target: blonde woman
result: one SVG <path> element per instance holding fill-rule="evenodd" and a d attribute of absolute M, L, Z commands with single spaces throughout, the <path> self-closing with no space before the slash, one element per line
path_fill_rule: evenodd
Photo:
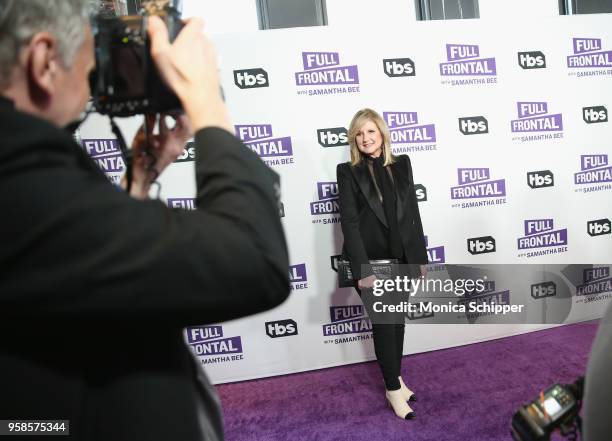
<path fill-rule="evenodd" d="M 337 165 L 337 177 L 342 229 L 344 237 L 343 254 L 349 259 L 358 292 L 373 285 L 375 276 L 363 266 L 373 259 L 398 259 L 400 263 L 420 265 L 420 272 L 424 277 L 427 258 L 424 236 L 414 187 L 411 164 L 407 155 L 394 156 L 391 150 L 389 130 L 385 122 L 375 110 L 365 108 L 357 112 L 351 121 L 348 133 L 352 161 Z M 407 388 L 401 377 L 401 362 L 405 327 L 403 321 L 393 324 L 373 323 L 373 338 L 375 353 L 383 375 L 387 399 L 398 417 L 405 419 L 414 418 L 415 414 L 406 401 L 416 401 L 414 393 Z"/>

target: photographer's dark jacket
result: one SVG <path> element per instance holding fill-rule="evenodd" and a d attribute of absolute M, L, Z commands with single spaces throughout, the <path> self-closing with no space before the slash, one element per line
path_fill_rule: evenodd
<path fill-rule="evenodd" d="M 389 259 L 388 229 L 383 205 L 366 161 L 363 161 L 354 167 L 348 162 L 337 165 L 337 177 L 342 230 L 344 238 L 343 254 L 348 257 L 355 280 L 366 277 L 370 274 L 362 274 L 362 265 L 367 265 L 370 259 Z M 396 210 L 404 254 L 405 263 L 414 264 L 424 264 L 428 261 L 423 230 L 414 186 L 412 170 L 409 157 L 405 154 L 396 158 L 396 162 L 390 165 L 397 200 Z"/>
<path fill-rule="evenodd" d="M 113 186 L 86 153 L 65 132 L 44 121 L 15 110 L 9 100 L 0 100 L 0 353 L 0 419 L 70 419 L 71 440 L 215 440 L 223 438 L 219 402 L 202 369 L 183 342 L 182 327 L 216 323 L 270 309 L 283 301 L 289 293 L 287 249 L 274 190 L 278 177 L 230 133 L 217 128 L 201 129 L 195 136 L 196 151 L 197 211 L 170 210 L 158 200 L 138 201 Z"/>

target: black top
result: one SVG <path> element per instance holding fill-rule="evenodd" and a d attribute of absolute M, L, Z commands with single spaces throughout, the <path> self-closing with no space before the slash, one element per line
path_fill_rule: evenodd
<path fill-rule="evenodd" d="M 389 232 L 387 219 L 381 198 L 368 168 L 367 161 L 363 161 L 354 167 L 349 162 L 337 165 L 337 177 L 342 230 L 344 238 L 343 252 L 351 261 L 351 269 L 356 279 L 360 279 L 369 275 L 361 272 L 361 265 L 367 265 L 370 259 L 382 259 L 392 257 L 389 247 Z M 414 185 L 410 159 L 406 154 L 396 157 L 396 162 L 388 167 L 391 171 L 397 199 L 396 206 L 396 214 L 404 255 L 404 262 L 411 264 L 427 264 L 427 255 L 422 225 Z"/>
<path fill-rule="evenodd" d="M 389 168 L 384 168 L 384 157 L 381 155 L 377 158 L 369 160 L 372 166 L 374 181 L 381 194 L 381 200 L 387 223 L 388 245 L 389 258 L 403 259 L 403 254 L 402 240 L 397 218 L 397 199 L 396 192 Z"/>
<path fill-rule="evenodd" d="M 40 119 L 14 110 L 5 99 L 0 104 L 0 235 L 0 419 L 70 419 L 71 440 L 215 440 L 223 438 L 219 403 L 199 363 L 192 357 L 183 340 L 182 327 L 219 322 L 266 310 L 281 303 L 289 294 L 287 249 L 274 190 L 278 177 L 257 156 L 226 131 L 216 128 L 202 129 L 195 134 L 196 158 L 197 211 L 171 210 L 158 200 L 137 201 L 113 186 L 87 154 L 72 139 L 69 134 Z"/>

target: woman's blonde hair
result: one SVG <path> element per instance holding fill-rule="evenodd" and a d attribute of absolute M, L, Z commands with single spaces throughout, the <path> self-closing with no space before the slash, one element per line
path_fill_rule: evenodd
<path fill-rule="evenodd" d="M 382 152 L 384 159 L 384 166 L 388 166 L 396 161 L 391 149 L 390 134 L 388 126 L 379 114 L 374 110 L 369 108 L 365 108 L 358 111 L 353 117 L 348 130 L 348 139 L 350 147 L 351 161 L 351 165 L 355 166 L 359 164 L 365 157 L 357 146 L 355 138 L 358 132 L 361 128 L 368 120 L 374 122 L 381 133 L 383 139 L 382 148 Z"/>

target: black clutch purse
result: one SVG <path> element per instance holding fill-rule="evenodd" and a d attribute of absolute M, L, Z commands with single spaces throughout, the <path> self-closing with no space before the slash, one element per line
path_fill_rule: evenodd
<path fill-rule="evenodd" d="M 351 269 L 350 262 L 345 256 L 338 255 L 336 256 L 331 256 L 331 268 L 338 273 L 338 287 L 355 287 L 357 286 Z M 400 263 L 398 259 L 381 259 L 377 260 L 370 260 L 369 263 L 371 266 L 373 274 L 379 279 L 386 279 L 390 278 L 397 273 L 397 265 Z"/>

